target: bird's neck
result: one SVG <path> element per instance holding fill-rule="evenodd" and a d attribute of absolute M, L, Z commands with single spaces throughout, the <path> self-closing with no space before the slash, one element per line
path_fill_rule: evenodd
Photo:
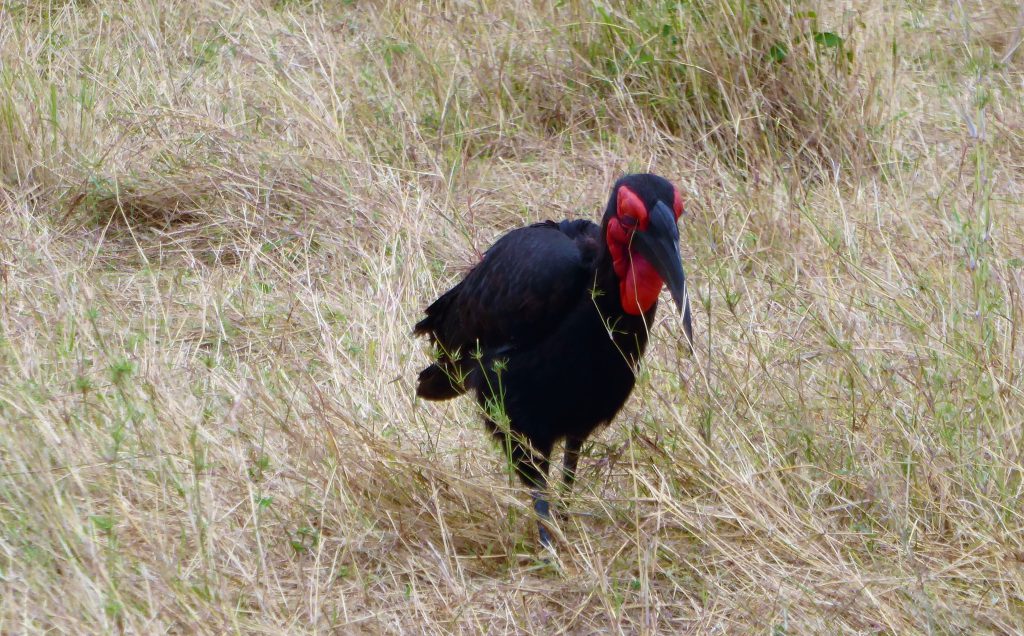
<path fill-rule="evenodd" d="M 610 249 L 605 245 L 597 260 L 594 284 L 595 288 L 594 301 L 597 309 L 605 326 L 619 350 L 625 355 L 631 366 L 635 366 L 644 352 L 647 342 L 649 329 L 653 322 L 657 307 L 657 294 L 662 284 L 658 277 L 658 286 L 651 300 L 642 311 L 630 312 L 625 309 L 631 300 L 636 308 L 636 297 L 628 295 L 635 292 L 633 287 L 618 274 L 615 259 Z"/>
<path fill-rule="evenodd" d="M 607 215 L 602 227 L 602 234 L 605 259 L 609 260 L 618 285 L 622 311 L 627 314 L 639 316 L 644 314 L 654 307 L 664 283 L 653 265 L 639 254 L 630 251 L 629 237 L 618 223 L 610 223 L 614 213 Z"/>

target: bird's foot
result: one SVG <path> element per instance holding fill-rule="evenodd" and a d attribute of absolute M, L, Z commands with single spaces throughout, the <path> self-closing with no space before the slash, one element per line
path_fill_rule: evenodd
<path fill-rule="evenodd" d="M 534 505 L 534 509 L 538 517 L 538 528 L 539 540 L 542 547 L 554 551 L 552 538 L 546 524 L 550 524 L 552 520 L 550 507 L 549 503 L 540 492 L 535 491 L 532 494 Z"/>
<path fill-rule="evenodd" d="M 539 540 L 542 548 L 554 551 L 552 539 L 550 534 L 543 521 L 538 521 L 538 528 Z"/>

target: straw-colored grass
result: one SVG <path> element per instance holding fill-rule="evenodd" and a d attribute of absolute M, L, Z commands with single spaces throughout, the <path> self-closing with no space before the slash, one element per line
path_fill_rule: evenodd
<path fill-rule="evenodd" d="M 0 633 L 498 633 L 1006 634 L 1024 632 L 1024 17 L 1014 0 L 942 3 L 730 1 L 403 2 L 2 0 L 0 12 Z M 615 422 L 589 443 L 554 562 L 540 560 L 526 498 L 482 428 L 472 399 L 430 405 L 415 399 L 413 381 L 429 350 L 409 334 L 423 307 L 454 281 L 500 233 L 531 220 L 598 217 L 614 178 L 637 169 L 663 173 L 688 192 L 682 250 L 694 300 L 697 354 L 688 356 L 678 318 L 661 313 L 635 394 Z"/>

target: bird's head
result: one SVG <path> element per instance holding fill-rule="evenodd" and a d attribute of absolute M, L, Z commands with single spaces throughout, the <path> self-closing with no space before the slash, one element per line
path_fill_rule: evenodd
<path fill-rule="evenodd" d="M 632 174 L 620 178 L 613 188 L 603 222 L 603 230 L 615 273 L 619 280 L 622 309 L 628 314 L 641 315 L 654 306 L 663 284 L 667 284 L 678 310 L 682 312 L 687 337 L 692 342 L 691 315 L 685 277 L 679 250 L 679 234 L 676 223 L 684 209 L 682 197 L 678 189 L 666 179 L 652 174 Z"/>

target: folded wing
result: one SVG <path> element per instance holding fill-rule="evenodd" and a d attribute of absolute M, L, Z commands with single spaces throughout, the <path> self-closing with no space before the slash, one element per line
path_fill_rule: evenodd
<path fill-rule="evenodd" d="M 499 239 L 485 254 L 482 260 L 454 287 L 440 297 L 426 309 L 426 317 L 415 326 L 414 333 L 429 336 L 438 349 L 438 360 L 420 373 L 417 392 L 422 398 L 439 400 L 454 397 L 465 391 L 466 363 L 478 355 L 532 346 L 553 332 L 578 303 L 587 301 L 586 292 L 593 283 L 594 263 L 598 247 L 599 228 L 588 220 L 558 223 L 547 222 L 511 231 Z"/>

